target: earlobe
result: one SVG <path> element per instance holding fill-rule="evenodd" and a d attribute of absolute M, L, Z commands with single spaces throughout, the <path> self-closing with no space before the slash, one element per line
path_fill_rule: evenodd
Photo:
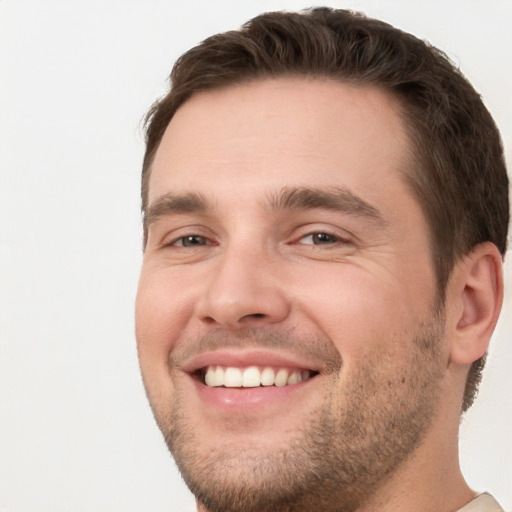
<path fill-rule="evenodd" d="M 450 359 L 453 363 L 463 365 L 469 364 L 483 356 L 486 352 L 501 309 L 503 298 L 503 284 L 502 257 L 495 245 L 489 242 L 479 245 L 456 265 L 449 283 L 447 293 L 447 299 L 454 305 L 453 327 Z"/>

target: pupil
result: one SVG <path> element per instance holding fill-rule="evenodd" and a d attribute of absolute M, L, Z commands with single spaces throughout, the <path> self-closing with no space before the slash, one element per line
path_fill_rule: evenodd
<path fill-rule="evenodd" d="M 321 244 L 324 243 L 329 243 L 333 241 L 333 236 L 325 233 L 318 233 L 314 235 L 314 242 Z"/>
<path fill-rule="evenodd" d="M 202 242 L 202 237 L 198 236 L 189 236 L 184 239 L 184 245 L 187 246 L 200 245 Z"/>

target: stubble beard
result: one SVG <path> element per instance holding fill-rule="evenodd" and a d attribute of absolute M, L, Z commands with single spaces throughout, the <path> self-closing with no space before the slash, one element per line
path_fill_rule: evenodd
<path fill-rule="evenodd" d="M 411 344 L 411 350 L 398 368 L 394 354 L 370 356 L 350 379 L 341 386 L 342 372 L 336 371 L 322 377 L 329 380 L 321 405 L 306 418 L 301 428 L 284 440 L 280 449 L 269 453 L 262 453 L 257 446 L 230 448 L 229 441 L 207 452 L 199 450 L 194 427 L 188 420 L 180 396 L 176 397 L 171 416 L 159 424 L 167 444 L 185 481 L 204 511 L 213 512 L 309 512 L 313 510 L 353 512 L 361 508 L 412 453 L 422 441 L 436 413 L 444 366 L 440 359 L 443 321 L 439 312 L 411 339 L 401 341 Z"/>

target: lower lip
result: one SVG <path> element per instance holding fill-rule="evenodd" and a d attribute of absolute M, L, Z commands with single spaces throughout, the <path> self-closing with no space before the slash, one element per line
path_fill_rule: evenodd
<path fill-rule="evenodd" d="M 281 387 L 273 386 L 263 386 L 251 388 L 236 388 L 214 387 L 207 386 L 198 380 L 193 379 L 196 390 L 201 400 L 208 406 L 225 409 L 232 411 L 239 410 L 245 410 L 262 407 L 276 405 L 284 401 L 288 401 L 294 397 L 303 393 L 306 388 L 315 378 L 300 383 Z"/>

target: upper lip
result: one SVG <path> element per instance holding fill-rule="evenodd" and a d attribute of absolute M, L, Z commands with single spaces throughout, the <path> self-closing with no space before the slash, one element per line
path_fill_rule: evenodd
<path fill-rule="evenodd" d="M 204 352 L 192 358 L 184 363 L 181 368 L 185 373 L 194 373 L 205 367 L 210 366 L 238 367 L 242 368 L 252 366 L 303 369 L 318 372 L 322 370 L 322 365 L 317 361 L 304 360 L 299 357 L 267 350 L 249 349 L 235 350 L 231 349 L 227 350 L 220 349 L 212 351 Z"/>

